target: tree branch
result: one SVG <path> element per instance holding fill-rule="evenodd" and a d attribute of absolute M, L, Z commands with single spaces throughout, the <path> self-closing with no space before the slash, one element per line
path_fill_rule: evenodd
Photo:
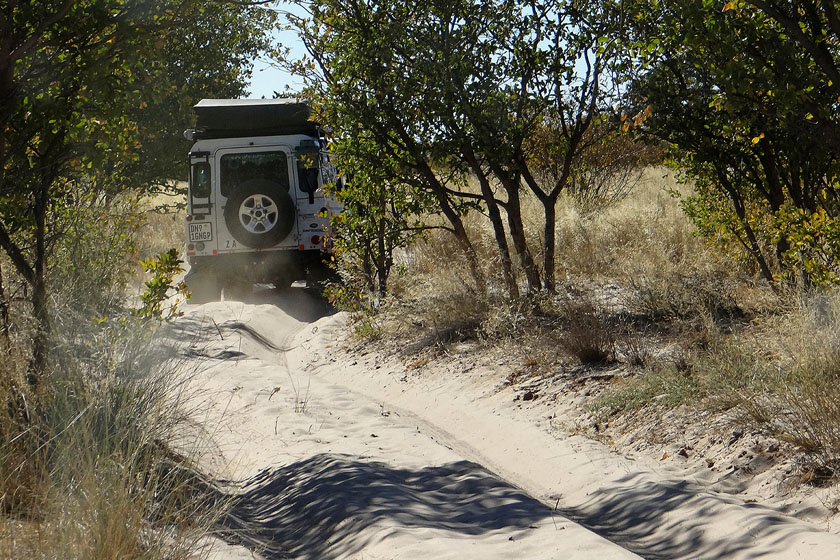
<path fill-rule="evenodd" d="M 828 50 L 820 46 L 803 32 L 797 21 L 789 17 L 775 6 L 764 0 L 751 0 L 750 3 L 776 21 L 812 56 L 814 60 L 832 82 L 832 87 L 840 96 L 840 72 L 836 62 Z M 826 0 L 827 4 L 835 0 Z"/>
<path fill-rule="evenodd" d="M 24 39 L 19 46 L 12 51 L 9 55 L 10 63 L 13 63 L 26 54 L 37 42 L 42 36 L 47 29 L 59 21 L 69 13 L 75 3 L 74 0 L 65 0 L 63 6 L 55 13 L 42 20 L 28 38 Z"/>
<path fill-rule="evenodd" d="M 35 272 L 33 268 L 28 262 L 19 246 L 12 240 L 4 224 L 0 221 L 0 245 L 9 257 L 19 274 L 31 285 L 35 283 Z"/>

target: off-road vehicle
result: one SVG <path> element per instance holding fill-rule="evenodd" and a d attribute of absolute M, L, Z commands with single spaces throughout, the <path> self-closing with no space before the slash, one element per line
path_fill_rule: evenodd
<path fill-rule="evenodd" d="M 190 168 L 186 225 L 187 257 L 190 268 L 185 280 L 192 294 L 191 301 L 199 303 L 219 299 L 224 289 L 226 299 L 242 297 L 258 283 L 272 284 L 281 289 L 307 277 L 311 280 L 324 274 L 331 249 L 330 217 L 340 210 L 339 204 L 325 195 L 322 186 L 339 180 L 327 150 L 327 138 L 321 127 L 309 120 L 311 112 L 307 104 L 293 99 L 251 100 L 225 100 L 205 99 L 194 106 L 198 126 L 185 132 L 185 137 L 194 142 L 189 153 Z"/>

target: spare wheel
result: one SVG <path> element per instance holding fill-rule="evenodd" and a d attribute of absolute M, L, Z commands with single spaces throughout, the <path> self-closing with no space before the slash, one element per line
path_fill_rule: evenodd
<path fill-rule="evenodd" d="M 265 179 L 253 179 L 238 185 L 228 199 L 224 210 L 225 222 L 232 236 L 245 247 L 264 248 L 273 246 L 282 241 L 292 230 L 295 217 L 294 204 L 290 196 L 279 183 Z"/>

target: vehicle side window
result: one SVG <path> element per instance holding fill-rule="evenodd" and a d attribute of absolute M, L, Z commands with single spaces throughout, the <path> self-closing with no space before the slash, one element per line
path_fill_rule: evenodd
<path fill-rule="evenodd" d="M 211 190 L 211 170 L 209 162 L 200 162 L 192 165 L 192 173 L 190 189 L 193 198 L 209 198 Z"/>
<path fill-rule="evenodd" d="M 228 198 L 237 187 L 248 181 L 259 179 L 269 180 L 280 185 L 283 190 L 289 192 L 289 176 L 287 154 L 281 150 L 271 152 L 257 152 L 226 154 L 220 158 L 220 189 L 222 196 Z"/>
<path fill-rule="evenodd" d="M 316 153 L 303 153 L 298 158 L 297 163 L 299 182 L 299 189 L 303 192 L 313 194 L 319 187 L 318 181 L 319 167 Z"/>

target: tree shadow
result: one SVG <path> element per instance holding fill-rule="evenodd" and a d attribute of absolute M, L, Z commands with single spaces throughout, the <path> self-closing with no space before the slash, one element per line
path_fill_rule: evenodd
<path fill-rule="evenodd" d="M 588 501 L 579 507 L 558 509 L 559 513 L 648 560 L 731 558 L 759 558 L 778 553 L 806 533 L 821 533 L 818 529 L 807 526 L 765 506 L 743 503 L 727 496 L 704 492 L 693 483 L 683 480 L 655 481 L 645 478 L 638 472 L 622 478 L 615 487 L 605 488 L 590 494 Z M 728 523 L 724 520 L 727 512 L 721 510 L 728 506 L 740 508 L 736 518 Z M 710 522 L 720 524 L 710 530 Z M 685 512 L 692 512 L 688 518 Z"/>
<path fill-rule="evenodd" d="M 216 534 L 230 543 L 242 545 L 259 553 L 268 560 L 293 557 L 307 560 L 345 558 L 361 550 L 374 538 L 373 531 L 363 531 L 375 525 L 387 530 L 437 529 L 469 537 L 503 529 L 524 529 L 553 515 L 548 507 L 492 475 L 478 464 L 462 461 L 416 470 L 395 468 L 380 462 L 366 461 L 342 455 L 320 454 L 291 465 L 264 471 L 244 484 L 241 492 L 233 498 L 230 508 L 215 529 Z"/>

